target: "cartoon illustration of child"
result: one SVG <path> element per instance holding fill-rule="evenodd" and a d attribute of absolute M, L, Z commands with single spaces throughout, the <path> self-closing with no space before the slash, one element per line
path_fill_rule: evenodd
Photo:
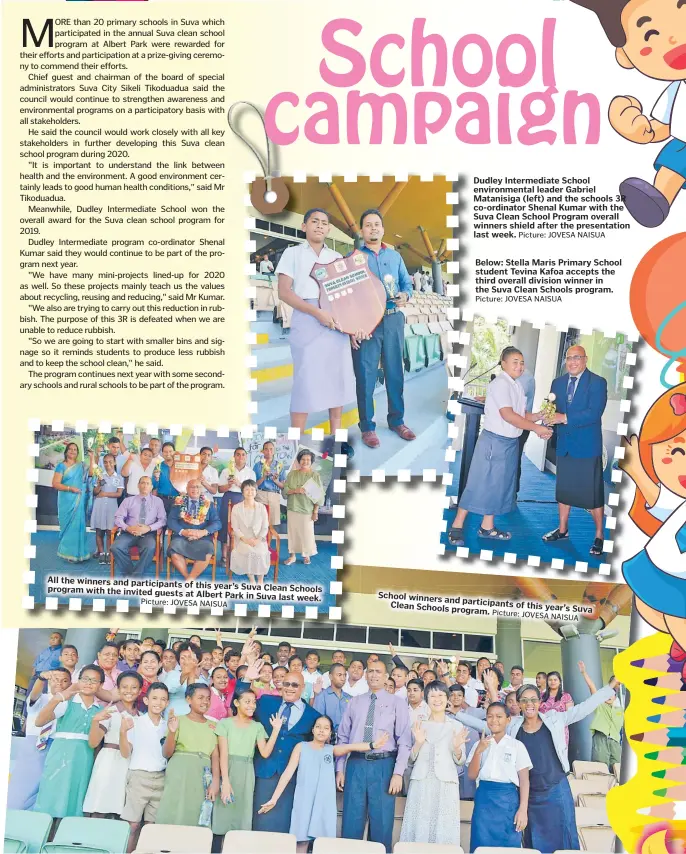
<path fill-rule="evenodd" d="M 595 12 L 609 40 L 614 47 L 617 61 L 622 68 L 638 70 L 645 77 L 670 82 L 655 104 L 650 115 L 645 115 L 640 101 L 632 96 L 615 96 L 609 106 L 609 120 L 614 130 L 627 140 L 640 144 L 669 141 L 663 146 L 654 163 L 656 174 L 654 184 L 640 178 L 630 177 L 619 185 L 627 209 L 633 218 L 643 226 L 651 228 L 661 225 L 667 217 L 673 202 L 686 180 L 686 34 L 686 0 L 571 0 L 576 4 Z"/>
<path fill-rule="evenodd" d="M 661 395 L 653 404 L 644 419 L 639 435 L 624 440 L 625 456 L 620 465 L 636 484 L 636 494 L 629 515 L 638 528 L 651 538 L 643 550 L 623 564 L 624 578 L 634 592 L 636 608 L 644 620 L 657 630 L 672 635 L 673 641 L 670 655 L 676 662 L 683 662 L 682 674 L 686 679 L 686 383 L 681 383 Z"/>

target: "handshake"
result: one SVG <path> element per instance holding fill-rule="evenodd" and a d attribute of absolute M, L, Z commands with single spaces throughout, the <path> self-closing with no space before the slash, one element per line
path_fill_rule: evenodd
<path fill-rule="evenodd" d="M 544 425 L 551 427 L 557 424 L 565 423 L 565 416 L 562 414 L 556 411 L 555 401 L 556 397 L 552 392 L 544 399 L 539 412 Z"/>

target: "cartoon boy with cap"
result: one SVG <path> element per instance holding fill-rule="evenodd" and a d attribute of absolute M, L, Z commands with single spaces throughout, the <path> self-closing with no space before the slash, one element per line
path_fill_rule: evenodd
<path fill-rule="evenodd" d="M 686 0 L 571 0 L 596 13 L 610 42 L 614 46 L 617 61 L 625 70 L 634 68 L 647 77 L 670 82 L 655 104 L 649 116 L 644 114 L 640 101 L 632 96 L 616 96 L 610 104 L 609 119 L 613 128 L 625 139 L 640 144 L 666 142 L 655 161 L 656 176 L 653 184 L 636 177 L 626 179 L 619 186 L 627 210 L 640 225 L 651 228 L 661 225 L 667 217 L 673 202 L 686 180 Z"/>

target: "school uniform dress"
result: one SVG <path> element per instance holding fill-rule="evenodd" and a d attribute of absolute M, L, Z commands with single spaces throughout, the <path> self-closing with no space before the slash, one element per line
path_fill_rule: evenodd
<path fill-rule="evenodd" d="M 526 413 L 526 399 L 522 387 L 503 371 L 488 385 L 481 431 L 475 447 L 465 488 L 459 501 L 459 508 L 481 515 L 502 515 L 512 512 L 516 507 L 515 495 L 519 450 L 519 438 L 523 431 L 504 420 L 500 414 L 500 408 L 509 407 L 518 415 L 524 417 Z"/>
<path fill-rule="evenodd" d="M 215 730 L 217 737 L 227 739 L 228 747 L 228 768 L 229 778 L 234 794 L 234 803 L 224 804 L 219 796 L 215 801 L 212 820 L 212 832 L 220 836 L 234 830 L 252 830 L 253 800 L 255 785 L 254 759 L 257 742 L 268 738 L 264 726 L 255 720 L 245 727 L 237 726 L 236 717 L 221 719 Z"/>
<path fill-rule="evenodd" d="M 299 842 L 307 841 L 319 837 L 336 838 L 337 816 L 335 774 L 335 761 L 332 745 L 326 744 L 320 749 L 316 749 L 308 742 L 302 742 L 298 773 L 289 832 L 294 835 Z"/>
<path fill-rule="evenodd" d="M 171 481 L 171 468 L 164 460 L 155 470 L 153 477 L 153 484 L 156 494 L 163 502 L 165 512 L 168 516 L 175 498 L 179 496 L 179 492 L 174 486 Z"/>
<path fill-rule="evenodd" d="M 211 771 L 211 755 L 216 746 L 217 737 L 207 721 L 200 722 L 192 720 L 185 715 L 179 719 L 175 750 L 168 762 L 165 774 L 164 789 L 157 811 L 156 822 L 160 824 L 172 824 L 190 826 L 197 826 L 205 796 L 204 780 Z"/>
<path fill-rule="evenodd" d="M 102 721 L 99 726 L 106 732 L 101 747 L 95 762 L 83 806 L 84 813 L 97 813 L 121 815 L 125 801 L 126 778 L 130 760 L 123 757 L 119 749 L 119 740 L 122 717 L 126 715 L 130 717 L 137 716 L 138 712 L 134 710 L 133 715 L 125 711 L 122 705 L 118 702 L 117 709 L 108 720 Z"/>
<path fill-rule="evenodd" d="M 79 817 L 83 816 L 83 803 L 88 787 L 94 760 L 94 750 L 87 744 L 92 718 L 101 708 L 95 701 L 87 709 L 78 693 L 69 700 L 58 704 L 54 713 L 57 722 L 53 735 L 53 742 L 47 758 L 34 807 L 35 811 L 50 814 L 54 819 L 70 816 Z"/>
<path fill-rule="evenodd" d="M 686 549 L 686 503 L 682 498 L 682 503 L 668 516 L 654 536 L 638 554 L 623 563 L 622 567 L 624 578 L 638 599 L 661 613 L 677 617 L 686 618 L 686 574 L 682 556 Z M 649 512 L 654 512 L 658 504 L 653 508 L 647 508 Z M 657 503 L 664 495 L 662 489 Z M 656 511 L 654 515 L 661 518 Z"/>
<path fill-rule="evenodd" d="M 125 789 L 125 803 L 121 813 L 121 818 L 126 821 L 137 823 L 143 820 L 147 822 L 155 822 L 158 808 L 164 789 L 165 770 L 167 763 L 162 751 L 162 745 L 167 735 L 167 722 L 161 717 L 158 724 L 154 724 L 148 713 L 135 718 L 133 728 L 127 731 L 127 738 L 132 750 L 128 768 Z"/>
<path fill-rule="evenodd" d="M 431 844 L 460 845 L 460 801 L 458 765 L 464 765 L 466 756 L 463 745 L 457 757 L 453 751 L 453 737 L 464 728 L 457 720 L 448 718 L 442 723 L 429 720 L 423 722 L 422 727 L 426 733 L 426 738 L 412 767 L 407 798 L 400 837 L 400 841 Z"/>
<path fill-rule="evenodd" d="M 312 469 L 305 471 L 297 468 L 288 473 L 284 486 L 283 493 L 287 500 L 287 526 L 288 548 L 290 554 L 301 554 L 305 556 L 312 556 L 317 554 L 317 549 L 314 532 L 314 523 L 312 516 L 315 505 L 307 494 L 288 494 L 288 490 L 303 488 L 310 479 L 322 490 L 320 475 Z"/>
<path fill-rule="evenodd" d="M 52 694 L 44 693 L 32 704 L 27 703 L 26 724 L 26 733 L 24 738 L 14 737 L 12 751 L 14 761 L 8 784 L 7 809 L 30 810 L 34 806 L 48 753 L 52 742 L 51 737 L 56 722 L 52 721 L 42 727 L 36 727 L 35 722 L 36 716 L 52 698 Z"/>
<path fill-rule="evenodd" d="M 252 829 L 258 831 L 289 832 L 294 796 L 297 780 L 297 771 L 279 799 L 276 806 L 268 813 L 259 815 L 258 811 L 273 795 L 281 775 L 286 768 L 296 744 L 303 742 L 306 736 L 310 734 L 318 713 L 301 699 L 295 703 L 286 703 L 280 697 L 262 696 L 257 702 L 255 717 L 264 727 L 267 737 L 271 736 L 272 728 L 269 720 L 273 715 L 278 714 L 286 719 L 280 730 L 271 755 L 265 758 L 256 752 L 254 760 L 255 782 Z"/>
<path fill-rule="evenodd" d="M 224 543 L 229 541 L 230 519 L 233 505 L 243 502 L 243 496 L 240 486 L 233 485 L 225 492 L 221 494 L 219 505 L 219 516 L 221 524 L 219 536 L 219 541 Z M 218 481 L 218 486 L 225 486 L 231 478 L 237 479 L 241 485 L 246 480 L 254 478 L 254 472 L 247 464 L 239 470 L 232 463 L 222 471 Z"/>
<path fill-rule="evenodd" d="M 556 411 L 567 415 L 567 424 L 559 424 L 555 427 L 556 439 L 556 502 L 585 509 L 603 508 L 604 501 L 602 418 L 607 402 L 607 381 L 587 369 L 577 377 L 566 374 L 555 379 L 550 387 L 555 396 Z"/>
<path fill-rule="evenodd" d="M 479 846 L 494 847 L 521 848 L 521 832 L 515 831 L 514 818 L 519 807 L 519 781 L 518 772 L 532 767 L 532 762 L 524 744 L 506 733 L 498 743 L 493 740 L 481 756 L 471 828 L 470 850 L 475 851 Z M 479 745 L 475 744 L 470 750 L 468 764 L 472 759 Z"/>
<path fill-rule="evenodd" d="M 110 531 L 114 525 L 114 521 L 115 515 L 119 506 L 117 498 L 97 495 L 94 498 L 90 521 L 90 526 L 92 529 Z M 124 487 L 124 478 L 115 471 L 112 475 L 104 473 L 101 478 L 101 492 L 115 493 Z"/>
<path fill-rule="evenodd" d="M 312 315 L 293 309 L 289 339 L 293 364 L 293 383 L 291 393 L 290 412 L 313 413 L 343 406 L 355 399 L 355 380 L 352 351 L 349 336 L 337 330 L 325 327 Z M 318 256 L 307 241 L 285 249 L 276 268 L 276 275 L 284 274 L 293 280 L 292 290 L 300 297 L 311 305 L 319 307 L 319 286 L 310 274 L 315 263 L 328 264 L 342 257 L 339 253 L 324 245 Z"/>

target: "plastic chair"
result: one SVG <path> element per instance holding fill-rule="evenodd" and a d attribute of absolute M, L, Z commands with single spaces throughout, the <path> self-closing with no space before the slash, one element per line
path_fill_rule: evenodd
<path fill-rule="evenodd" d="M 602 788 L 602 792 L 607 792 L 617 784 L 616 778 L 611 774 L 606 774 L 604 775 L 592 773 L 590 774 L 584 774 L 581 781 L 591 782 Z"/>
<path fill-rule="evenodd" d="M 608 767 L 605 763 L 579 760 L 575 760 L 572 764 L 573 773 L 576 778 L 579 779 L 585 778 L 585 775 L 600 775 L 611 776 Z"/>
<path fill-rule="evenodd" d="M 253 831 L 230 831 L 225 834 L 222 849 L 227 854 L 271 854 L 295 854 L 297 842 L 295 835 L 275 832 Z"/>
<path fill-rule="evenodd" d="M 579 780 L 575 778 L 568 779 L 573 798 L 575 802 L 582 795 L 598 794 L 603 795 L 607 793 L 608 789 L 608 782 L 600 775 L 594 775 L 594 779 L 590 780 Z"/>
<path fill-rule="evenodd" d="M 393 854 L 427 854 L 427 845 L 424 843 L 398 842 L 393 849 Z M 432 843 L 430 847 L 431 854 L 464 854 L 463 848 L 457 845 Z"/>
<path fill-rule="evenodd" d="M 274 583 L 278 582 L 279 565 L 280 555 L 280 536 L 270 524 L 267 532 L 266 539 L 270 557 L 269 567 L 274 569 Z M 233 573 L 230 566 L 231 560 L 231 555 L 234 549 L 235 541 L 235 535 L 230 527 L 230 542 L 229 553 L 227 563 L 227 573 L 229 581 L 232 579 Z M 233 505 L 230 512 L 233 513 Z"/>
<path fill-rule="evenodd" d="M 513 848 L 497 847 L 485 847 L 478 847 L 474 853 L 478 852 L 478 854 L 512 854 Z M 541 854 L 537 849 L 531 849 L 521 848 L 519 849 L 514 849 L 520 854 Z"/>
<path fill-rule="evenodd" d="M 6 813 L 4 844 L 3 851 L 26 852 L 33 854 L 39 854 L 48 837 L 53 819 L 49 814 L 31 811 L 8 809 Z"/>
<path fill-rule="evenodd" d="M 578 833 L 581 846 L 581 850 L 589 852 L 610 852 L 614 851 L 616 837 L 614 831 L 609 827 L 578 827 Z"/>
<path fill-rule="evenodd" d="M 385 854 L 386 849 L 381 843 L 365 840 L 361 840 L 340 838 L 319 837 L 315 839 L 313 847 L 313 854 Z"/>
<path fill-rule="evenodd" d="M 615 763 L 613 766 L 613 773 L 615 777 L 618 782 L 620 781 L 621 767 L 621 763 Z"/>
<path fill-rule="evenodd" d="M 59 854 L 78 851 L 93 854 L 120 854 L 127 849 L 130 832 L 129 823 L 117 820 L 74 817 L 67 817 L 62 819 L 52 842 L 44 844 L 43 851 L 52 854 Z"/>
<path fill-rule="evenodd" d="M 583 807 L 575 807 L 575 820 L 578 828 L 587 827 L 609 827 L 609 824 L 606 812 L 602 810 Z"/>
<path fill-rule="evenodd" d="M 432 334 L 427 323 L 416 323 L 411 325 L 412 331 L 414 334 L 421 337 L 423 341 L 425 357 L 424 365 L 428 367 L 440 361 L 441 361 L 440 339 L 438 334 Z"/>
<path fill-rule="evenodd" d="M 187 854 L 192 851 L 196 854 L 207 854 L 211 852 L 213 836 L 210 828 L 172 825 L 147 824 L 142 827 L 135 851 L 138 854 L 143 852 L 147 854 L 169 852 L 173 854 Z"/>
<path fill-rule="evenodd" d="M 170 529 L 167 529 L 165 550 L 166 556 L 166 565 L 167 581 L 172 577 L 173 567 L 169 550 L 171 539 L 174 534 Z M 216 579 L 217 551 L 218 532 L 215 532 L 212 536 L 213 552 L 209 564 L 212 570 L 212 582 L 214 583 Z M 195 561 L 186 557 L 186 565 L 193 565 Z"/>
<path fill-rule="evenodd" d="M 155 553 L 153 558 L 153 562 L 155 566 L 155 578 L 159 580 L 159 575 L 161 564 L 161 530 L 156 530 L 156 540 Z M 114 542 L 117 535 L 121 533 L 121 529 L 115 526 L 111 529 L 110 544 L 110 580 L 113 580 L 115 576 L 115 570 L 114 555 L 112 552 L 111 547 Z M 130 550 L 130 556 L 132 561 L 138 561 L 139 557 L 138 546 L 132 546 Z"/>
<path fill-rule="evenodd" d="M 414 334 L 411 325 L 406 324 L 404 328 L 405 335 L 404 340 L 404 356 L 405 370 L 411 373 L 423 369 L 426 363 L 426 354 L 423 337 Z"/>
<path fill-rule="evenodd" d="M 578 804 L 580 808 L 583 807 L 602 812 L 607 820 L 607 803 L 605 795 L 597 794 L 585 794 L 578 797 Z M 605 822 L 609 825 L 609 821 Z"/>
<path fill-rule="evenodd" d="M 463 820 L 462 815 L 462 808 L 465 802 L 461 802 L 460 807 L 461 812 L 460 819 L 460 842 L 462 849 L 466 852 L 470 852 L 471 838 L 471 820 Z"/>

